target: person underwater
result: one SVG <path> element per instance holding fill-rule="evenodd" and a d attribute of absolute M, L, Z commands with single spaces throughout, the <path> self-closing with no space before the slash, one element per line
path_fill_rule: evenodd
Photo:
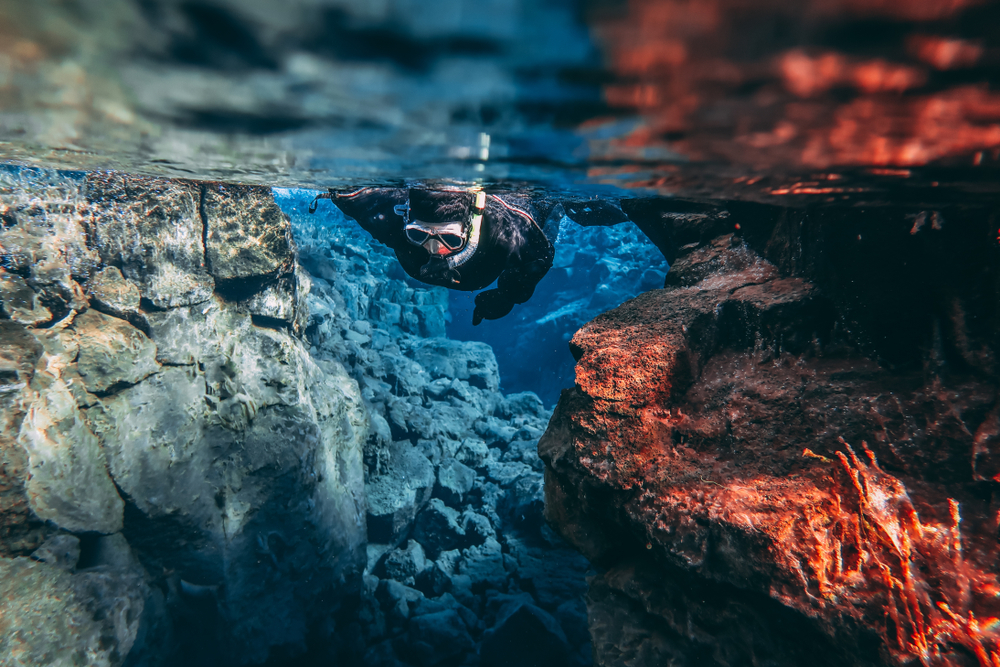
<path fill-rule="evenodd" d="M 367 188 L 344 193 L 332 191 L 317 196 L 310 208 L 313 213 L 321 199 L 330 199 L 347 217 L 352 218 L 377 240 L 393 249 L 404 271 L 418 281 L 463 291 L 482 290 L 496 281 L 496 287 L 479 293 L 475 298 L 473 325 L 503 317 L 516 305 L 532 298 L 536 286 L 553 265 L 555 243 L 562 217 L 567 216 L 580 225 L 614 225 L 628 218 L 615 204 L 601 200 L 581 202 L 561 202 L 520 193 L 487 193 L 480 189 Z"/>

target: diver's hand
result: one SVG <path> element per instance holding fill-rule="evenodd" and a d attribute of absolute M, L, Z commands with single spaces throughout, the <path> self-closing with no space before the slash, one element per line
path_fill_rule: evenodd
<path fill-rule="evenodd" d="M 514 304 L 504 295 L 497 288 L 479 293 L 475 298 L 475 302 L 476 306 L 473 313 L 473 326 L 479 325 L 483 319 L 495 320 L 503 317 L 510 312 Z"/>
<path fill-rule="evenodd" d="M 438 257 L 431 257 L 420 269 L 420 278 L 422 281 L 445 286 L 458 284 L 460 276 L 458 272 L 450 267 L 445 259 Z"/>

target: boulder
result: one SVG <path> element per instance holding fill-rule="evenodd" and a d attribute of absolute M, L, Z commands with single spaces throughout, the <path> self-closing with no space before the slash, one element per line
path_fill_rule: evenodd
<path fill-rule="evenodd" d="M 545 409 L 543 402 L 535 393 L 529 391 L 506 395 L 499 409 L 499 413 L 505 418 L 509 420 L 515 417 L 523 418 L 528 415 L 536 417 L 546 422 L 552 413 Z"/>
<path fill-rule="evenodd" d="M 289 219 L 276 204 L 269 187 L 220 183 L 207 183 L 202 185 L 201 204 L 207 227 L 205 238 L 205 255 L 212 274 L 218 280 L 227 281 L 280 273 L 291 274 L 294 261 L 294 247 Z"/>
<path fill-rule="evenodd" d="M 784 211 L 779 221 L 748 233 L 744 240 L 724 236 L 678 260 L 669 288 L 644 294 L 590 321 L 572 339 L 578 386 L 564 392 L 538 450 L 546 465 L 546 517 L 573 545 L 607 568 L 592 581 L 588 600 L 595 665 L 652 665 L 712 660 L 724 664 L 823 665 L 909 664 L 931 655 L 942 664 L 963 664 L 967 656 L 953 638 L 985 656 L 996 641 L 976 620 L 993 614 L 985 600 L 996 576 L 997 542 L 977 519 L 991 513 L 973 487 L 991 478 L 977 467 L 996 443 L 995 386 L 982 380 L 994 367 L 995 327 L 968 327 L 962 318 L 986 312 L 968 276 L 996 274 L 982 254 L 974 271 L 952 253 L 974 239 L 975 221 L 926 240 L 912 238 L 914 225 L 897 211 L 857 216 L 832 211 L 822 224 L 801 212 Z M 951 306 L 957 314 L 950 328 L 940 326 L 938 312 Z M 934 265 L 933 288 L 921 272 Z"/>
<path fill-rule="evenodd" d="M 437 485 L 434 492 L 448 504 L 454 507 L 460 506 L 464 497 L 473 487 L 476 475 L 474 470 L 454 459 L 447 459 L 439 465 L 437 477 Z"/>
<path fill-rule="evenodd" d="M 433 498 L 417 518 L 413 532 L 414 538 L 422 544 L 430 558 L 436 559 L 441 552 L 462 548 L 468 545 L 469 541 L 465 529 L 461 524 L 459 511 L 445 505 L 441 499 Z"/>
<path fill-rule="evenodd" d="M 508 576 L 500 543 L 495 538 L 487 538 L 483 544 L 465 549 L 456 569 L 458 574 L 465 575 L 470 578 L 473 591 L 481 592 L 485 590 L 492 590 L 505 591 Z"/>
<path fill-rule="evenodd" d="M 39 325 L 52 319 L 52 312 L 42 304 L 37 293 L 31 289 L 22 277 L 16 274 L 11 274 L 0 269 L 0 305 L 9 318 L 15 322 L 31 327 Z"/>
<path fill-rule="evenodd" d="M 6 664 L 17 665 L 59 666 L 73 664 L 113 667 L 121 666 L 136 640 L 144 602 L 144 584 L 140 578 L 126 573 L 88 572 L 73 574 L 52 565 L 23 558 L 12 559 L 0 558 L 0 652 Z"/>
<path fill-rule="evenodd" d="M 35 296 L 29 295 L 18 280 L 4 280 L 0 287 L 0 296 L 11 309 L 9 316 L 20 321 L 42 323 L 40 305 L 50 312 L 53 320 L 62 320 L 72 312 L 85 310 L 89 302 L 81 285 L 101 263 L 90 236 L 91 210 L 77 180 L 64 178 L 52 172 L 38 174 L 36 179 L 12 179 L 0 184 L 0 196 L 3 200 L 4 222 L 0 229 L 0 266 L 10 275 L 17 274 Z"/>
<path fill-rule="evenodd" d="M 494 392 L 499 390 L 499 372 L 493 349 L 483 343 L 458 341 L 441 338 L 432 338 L 417 341 L 409 348 L 408 355 L 417 362 L 434 378 L 448 378 L 465 380 L 472 386 Z"/>
<path fill-rule="evenodd" d="M 79 353 L 76 362 L 77 369 L 88 391 L 97 394 L 102 394 L 119 385 L 134 385 L 159 369 L 155 344 L 141 331 L 124 320 L 106 315 L 92 309 L 76 317 L 73 323 L 73 329 L 78 335 Z"/>
<path fill-rule="evenodd" d="M 408 532 L 418 513 L 429 500 L 433 491 L 435 477 L 433 465 L 414 447 L 407 441 L 400 441 L 392 444 L 389 449 L 389 460 L 386 473 L 371 476 L 366 487 L 368 504 L 367 519 L 369 539 L 378 542 L 396 544 Z"/>
<path fill-rule="evenodd" d="M 119 268 L 115 266 L 107 266 L 95 273 L 88 285 L 88 290 L 94 305 L 110 315 L 124 319 L 139 312 L 141 296 L 139 289 L 133 282 L 125 279 Z"/>
<path fill-rule="evenodd" d="M 409 540 L 405 548 L 399 548 L 388 552 L 383 563 L 384 574 L 389 578 L 412 587 L 416 578 L 428 565 L 424 550 L 419 543 L 414 540 Z"/>
<path fill-rule="evenodd" d="M 507 553 L 517 563 L 513 574 L 522 590 L 530 591 L 534 597 L 534 604 L 551 611 L 568 601 L 575 600 L 582 604 L 586 590 L 586 575 L 590 566 L 587 560 L 574 549 L 557 539 L 554 544 L 514 531 L 501 535 Z"/>
<path fill-rule="evenodd" d="M 430 598 L 436 598 L 448 592 L 451 588 L 451 576 L 439 563 L 435 562 L 423 570 L 416 576 L 414 587 L 421 591 Z"/>
<path fill-rule="evenodd" d="M 112 172 L 87 174 L 85 189 L 93 211 L 94 244 L 104 265 L 120 267 L 123 276 L 138 285 L 141 295 L 157 308 L 170 308 L 201 303 L 211 298 L 216 283 L 205 265 L 204 225 L 200 215 L 201 187 L 194 182 L 128 175 Z"/>
<path fill-rule="evenodd" d="M 69 572 L 75 570 L 80 557 L 80 539 L 73 535 L 62 533 L 50 537 L 37 549 L 32 554 L 32 558 Z"/>
<path fill-rule="evenodd" d="M 234 188 L 224 205 L 200 183 L 103 173 L 79 181 L 64 175 L 41 184 L 51 201 L 38 197 L 30 178 L 0 184 L 4 199 L 0 246 L 2 316 L 48 326 L 30 329 L 11 319 L 0 320 L 0 555 L 34 555 L 17 582 L 18 560 L 7 560 L 0 585 L 23 583 L 28 588 L 4 591 L 0 598 L 19 609 L 0 613 L 9 625 L 0 638 L 17 642 L 27 664 L 58 662 L 63 648 L 89 664 L 159 664 L 197 643 L 207 662 L 233 664 L 267 661 L 277 645 L 290 655 L 304 650 L 308 629 L 332 623 L 332 611 L 365 565 L 365 499 L 361 452 L 370 426 L 358 386 L 335 359 L 316 361 L 297 335 L 309 278 L 297 273 L 287 219 L 275 208 L 267 188 Z M 215 278 L 204 258 L 209 250 L 219 269 Z M 146 584 L 146 568 L 156 576 L 156 587 Z M 435 474 L 430 469 L 425 487 L 429 497 Z"/>
<path fill-rule="evenodd" d="M 487 478 L 495 482 L 501 487 L 505 488 L 511 486 L 519 479 L 527 475 L 536 475 L 529 466 L 517 461 L 512 461 L 504 462 L 499 460 L 499 456 L 485 461 L 482 466 Z"/>
<path fill-rule="evenodd" d="M 0 536 L 0 555 L 7 556 L 27 555 L 37 548 L 54 529 L 34 514 L 26 493 L 29 465 L 28 453 L 18 439 L 21 425 L 26 413 L 20 393 L 33 378 L 36 364 L 44 352 L 44 348 L 35 336 L 24 326 L 10 320 L 0 320 L 0 472 L 0 518 L 4 526 L 4 534 Z"/>
<path fill-rule="evenodd" d="M 468 437 L 463 439 L 455 454 L 455 459 L 460 462 L 472 468 L 479 468 L 487 459 L 489 455 L 489 449 L 486 443 L 482 439 L 474 437 Z"/>
<path fill-rule="evenodd" d="M 392 579 L 386 579 L 379 582 L 376 593 L 376 597 L 391 621 L 397 625 L 401 624 L 410 617 L 411 609 L 416 607 L 423 597 L 421 592 Z"/>
<path fill-rule="evenodd" d="M 500 507 L 498 509 L 507 519 L 511 528 L 527 531 L 533 531 L 539 529 L 544 523 L 544 503 L 543 478 L 542 474 L 530 472 L 519 478 L 509 486 Z"/>
<path fill-rule="evenodd" d="M 83 383 L 72 360 L 82 353 L 77 334 L 69 330 L 43 330 L 36 335 L 36 344 L 44 351 L 38 359 L 36 372 L 26 386 L 18 385 L 18 397 L 25 409 L 17 431 L 17 443 L 21 452 L 27 455 L 26 477 L 22 482 L 27 501 L 35 516 L 70 531 L 118 532 L 122 527 L 124 505 L 110 477 L 101 446 L 78 404 L 76 391 Z M 91 388 L 104 387 L 109 379 L 145 376 L 158 366 L 153 358 L 155 347 L 139 332 L 123 321 L 116 320 L 105 338 L 96 329 L 88 342 L 90 349 L 83 359 L 84 365 L 91 373 Z M 112 349 L 136 352 L 135 356 L 112 359 L 106 354 Z M 86 320 L 92 323 L 107 316 L 96 314 Z"/>
<path fill-rule="evenodd" d="M 419 665 L 428 667 L 454 660 L 474 649 L 475 644 L 463 619 L 455 609 L 446 609 L 438 612 L 421 615 L 411 619 L 409 625 L 409 634 L 406 653 L 411 661 Z"/>

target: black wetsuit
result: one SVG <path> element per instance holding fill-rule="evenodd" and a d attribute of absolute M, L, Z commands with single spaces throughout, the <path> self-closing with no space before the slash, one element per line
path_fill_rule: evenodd
<path fill-rule="evenodd" d="M 464 291 L 480 290 L 497 281 L 497 288 L 477 295 L 473 323 L 477 324 L 483 319 L 497 319 L 509 313 L 513 305 L 523 303 L 530 299 L 538 282 L 552 266 L 560 219 L 565 215 L 584 225 L 611 225 L 628 219 L 617 206 L 601 201 L 567 203 L 565 207 L 558 201 L 532 198 L 520 193 L 487 194 L 479 239 L 475 249 L 457 262 L 431 256 L 424 248 L 409 242 L 404 233 L 404 218 L 396 212 L 398 206 L 405 206 L 408 200 L 408 188 L 366 188 L 353 192 L 332 194 L 330 198 L 349 217 L 354 219 L 376 239 L 393 249 L 403 269 L 412 277 L 426 283 Z"/>

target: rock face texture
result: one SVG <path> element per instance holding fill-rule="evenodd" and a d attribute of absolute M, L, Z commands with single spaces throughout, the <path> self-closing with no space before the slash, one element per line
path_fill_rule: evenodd
<path fill-rule="evenodd" d="M 987 212 L 837 211 L 825 214 L 736 207 L 726 226 L 740 222 L 740 237 L 711 226 L 675 230 L 687 246 L 670 271 L 665 289 L 649 292 L 587 323 L 570 342 L 578 361 L 576 388 L 564 392 L 538 450 L 546 465 L 546 515 L 565 537 L 606 570 L 592 581 L 587 599 L 596 665 L 903 665 L 990 665 L 1000 657 L 997 629 L 998 551 L 997 403 L 998 253 Z M 951 223 L 931 226 L 934 215 Z"/>
<path fill-rule="evenodd" d="M 336 361 L 315 362 L 298 333 L 306 317 L 307 278 L 298 273 L 289 222 L 266 189 L 105 174 L 90 174 L 82 181 L 50 175 L 5 176 L 0 185 L 0 300 L 0 610 L 1 662 L 14 655 L 15 664 L 239 664 L 263 661 L 276 651 L 303 651 L 307 635 L 347 591 L 356 590 L 364 564 L 366 539 L 362 452 L 371 425 L 357 384 Z"/>

